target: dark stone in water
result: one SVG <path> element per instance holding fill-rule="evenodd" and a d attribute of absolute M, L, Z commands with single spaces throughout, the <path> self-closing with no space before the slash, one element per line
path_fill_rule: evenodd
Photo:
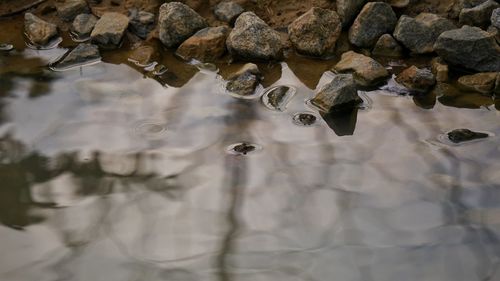
<path fill-rule="evenodd" d="M 468 129 L 457 129 L 452 131 L 447 134 L 450 141 L 454 143 L 459 143 L 467 141 L 469 141 L 477 139 L 481 139 L 489 137 L 489 135 L 485 133 L 477 132 L 472 131 Z"/>
<path fill-rule="evenodd" d="M 242 96 L 248 96 L 253 94 L 255 90 L 259 83 L 259 80 L 257 76 L 249 72 L 245 72 L 243 75 L 239 76 L 232 80 L 227 83 L 226 89 L 231 92 Z"/>
<path fill-rule="evenodd" d="M 285 110 L 287 104 L 293 97 L 295 93 L 296 89 L 288 86 L 277 86 L 268 90 L 262 97 L 262 101 L 266 107 L 273 110 L 280 111 Z"/>
<path fill-rule="evenodd" d="M 296 125 L 306 126 L 310 126 L 316 123 L 317 119 L 318 118 L 314 115 L 309 113 L 298 113 L 293 117 L 294 123 L 298 124 Z"/>
<path fill-rule="evenodd" d="M 233 151 L 239 154 L 245 155 L 256 150 L 257 148 L 256 146 L 251 144 L 245 143 L 235 145 L 232 149 Z"/>

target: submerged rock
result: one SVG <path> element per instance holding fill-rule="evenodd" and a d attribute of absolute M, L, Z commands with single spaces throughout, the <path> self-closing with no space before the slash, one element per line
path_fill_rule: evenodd
<path fill-rule="evenodd" d="M 458 79 L 458 84 L 463 88 L 467 90 L 471 90 L 477 92 L 487 95 L 492 95 L 494 91 L 496 82 L 499 75 L 499 73 L 495 72 L 491 72 L 487 73 L 479 73 L 471 75 L 467 75 L 463 76 Z"/>
<path fill-rule="evenodd" d="M 389 4 L 381 2 L 368 2 L 363 8 L 355 20 L 349 31 L 349 39 L 352 44 L 359 47 L 370 48 L 374 46 L 380 36 L 387 33 L 392 33 L 397 21 L 396 15 Z"/>
<path fill-rule="evenodd" d="M 58 35 L 57 26 L 54 24 L 49 23 L 37 17 L 31 13 L 26 13 L 24 19 L 25 19 L 24 24 L 25 32 L 28 38 L 33 44 L 42 46 L 45 45 L 52 39 Z"/>
<path fill-rule="evenodd" d="M 395 58 L 403 56 L 402 55 L 403 50 L 400 44 L 389 34 L 383 34 L 378 40 L 372 52 L 372 53 L 375 56 L 391 57 Z"/>
<path fill-rule="evenodd" d="M 66 21 L 72 21 L 76 16 L 80 14 L 84 14 L 89 12 L 89 8 L 86 1 L 84 0 L 65 0 L 64 2 L 56 4 L 57 14 L 58 12 L 59 17 Z"/>
<path fill-rule="evenodd" d="M 155 14 L 144 11 L 140 11 L 137 9 L 130 9 L 129 12 L 130 25 L 129 26 L 130 31 L 139 37 L 143 39 L 147 37 L 149 33 L 154 27 L 155 19 Z"/>
<path fill-rule="evenodd" d="M 342 25 L 345 27 L 349 25 L 356 17 L 359 12 L 362 8 L 367 2 L 367 0 L 337 0 L 336 2 L 337 12 L 341 19 Z"/>
<path fill-rule="evenodd" d="M 176 54 L 186 60 L 196 59 L 196 60 L 204 62 L 214 61 L 225 54 L 226 48 L 225 42 L 230 30 L 225 26 L 220 26 L 218 27 L 208 27 L 199 31 L 182 43 L 177 50 Z"/>
<path fill-rule="evenodd" d="M 434 47 L 437 53 L 447 62 L 453 65 L 459 66 L 481 72 L 500 71 L 500 48 L 495 39 L 495 35 L 482 30 L 476 27 L 464 26 L 461 28 L 443 32 L 438 38 Z"/>
<path fill-rule="evenodd" d="M 91 34 L 92 43 L 93 42 L 105 47 L 114 47 L 119 45 L 126 30 L 128 26 L 129 22 L 128 17 L 122 14 L 113 12 L 109 12 L 104 14 L 103 14 L 96 24 Z"/>
<path fill-rule="evenodd" d="M 94 15 L 90 14 L 81 14 L 77 16 L 76 16 L 72 24 L 72 30 L 74 33 L 78 38 L 82 38 L 89 37 L 96 24 L 98 20 Z"/>
<path fill-rule="evenodd" d="M 430 53 L 434 51 L 434 44 L 441 33 L 448 30 L 455 29 L 456 27 L 452 22 L 435 14 L 427 13 L 421 13 L 416 18 L 412 18 L 405 15 L 401 16 L 394 31 L 394 37 L 413 53 L 419 54 Z"/>
<path fill-rule="evenodd" d="M 477 132 L 472 131 L 468 129 L 456 129 L 452 131 L 447 133 L 448 139 L 454 143 L 458 143 L 475 140 L 478 139 L 488 138 L 489 136 L 487 133 Z"/>
<path fill-rule="evenodd" d="M 351 74 L 340 74 L 335 76 L 331 82 L 323 87 L 310 102 L 313 105 L 324 112 L 339 113 L 352 111 L 358 104 L 362 103 L 362 99 L 357 95 L 357 87 Z"/>
<path fill-rule="evenodd" d="M 226 90 L 241 97 L 253 95 L 260 81 L 260 72 L 257 65 L 250 63 L 246 64 L 239 70 L 229 77 L 229 80 L 226 86 Z"/>
<path fill-rule="evenodd" d="M 147 67 L 153 64 L 153 63 L 157 58 L 158 50 L 156 50 L 153 46 L 143 45 L 133 50 L 128 59 L 130 61 L 141 67 Z"/>
<path fill-rule="evenodd" d="M 431 60 L 431 70 L 434 75 L 435 75 L 437 83 L 438 82 L 444 82 L 448 81 L 449 73 L 449 67 L 441 58 L 437 57 Z"/>
<path fill-rule="evenodd" d="M 296 50 L 300 53 L 313 56 L 322 56 L 332 54 L 334 53 L 336 42 L 340 35 L 342 27 L 341 24 L 340 19 L 336 12 L 330 10 L 314 7 L 291 23 L 288 28 L 289 38 Z"/>
<path fill-rule="evenodd" d="M 234 28 L 229 35 L 226 42 L 227 47 L 230 53 L 239 58 L 251 60 L 275 60 L 281 58 L 283 46 L 279 33 L 270 27 L 261 19 L 252 12 L 244 12 L 236 20 Z"/>
<path fill-rule="evenodd" d="M 225 22 L 232 23 L 240 14 L 244 12 L 244 9 L 238 4 L 234 2 L 230 1 L 223 1 L 216 5 L 214 9 L 214 13 L 216 17 L 220 20 Z"/>
<path fill-rule="evenodd" d="M 199 30 L 207 27 L 206 20 L 188 6 L 179 2 L 171 2 L 161 5 L 159 12 L 159 33 L 160 41 L 168 48 L 176 47 Z"/>
<path fill-rule="evenodd" d="M 373 59 L 367 56 L 353 52 L 354 51 L 350 51 L 345 53 L 341 55 L 341 60 L 335 65 L 334 70 L 340 73 L 352 73 L 355 80 L 359 85 L 364 86 L 370 86 L 378 83 L 385 79 L 389 74 L 387 70 L 379 63 Z"/>
<path fill-rule="evenodd" d="M 431 71 L 426 69 L 420 69 L 415 66 L 411 66 L 400 73 L 396 78 L 396 82 L 400 83 L 411 91 L 416 92 L 426 92 L 430 90 L 434 86 L 436 82 L 435 78 Z"/>
<path fill-rule="evenodd" d="M 474 7 L 462 9 L 459 16 L 459 23 L 465 25 L 477 26 L 485 28 L 489 25 L 492 13 L 495 9 L 500 7 L 500 4 L 492 0 L 487 1 Z"/>
<path fill-rule="evenodd" d="M 85 43 L 81 43 L 75 48 L 67 53 L 63 58 L 63 59 L 56 63 L 54 66 L 55 69 L 59 69 L 61 70 L 70 68 L 75 66 L 79 66 L 83 64 L 92 62 L 99 61 L 101 58 L 98 47 L 96 45 Z"/>

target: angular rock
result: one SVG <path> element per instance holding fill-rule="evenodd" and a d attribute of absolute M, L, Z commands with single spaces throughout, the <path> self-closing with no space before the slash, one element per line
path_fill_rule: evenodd
<path fill-rule="evenodd" d="M 357 87 L 353 77 L 351 74 L 340 74 L 335 76 L 331 82 L 323 87 L 310 102 L 319 109 L 324 112 L 337 113 L 351 111 L 359 104 L 363 102 L 357 93 Z"/>
<path fill-rule="evenodd" d="M 381 2 L 368 2 L 363 8 L 355 20 L 349 31 L 349 40 L 354 45 L 365 48 L 370 48 L 374 46 L 380 36 L 387 33 L 392 33 L 397 21 L 397 17 L 389 4 Z"/>
<path fill-rule="evenodd" d="M 394 31 L 394 37 L 413 53 L 419 54 L 430 53 L 434 51 L 434 46 L 435 42 L 441 33 L 448 30 L 456 29 L 456 26 L 450 21 L 437 15 L 429 13 L 421 13 L 416 18 L 412 18 L 405 15 L 401 16 Z"/>
<path fill-rule="evenodd" d="M 471 75 L 466 75 L 459 78 L 458 81 L 459 86 L 467 90 L 478 92 L 482 94 L 488 95 L 492 95 L 494 91 L 497 78 L 499 74 L 496 72 L 489 72 L 485 73 L 479 73 Z"/>
<path fill-rule="evenodd" d="M 96 24 L 98 20 L 98 18 L 91 14 L 81 14 L 77 16 L 76 16 L 72 24 L 72 30 L 74 33 L 78 38 L 82 38 L 90 36 L 90 35 Z"/>
<path fill-rule="evenodd" d="M 444 82 L 448 81 L 449 77 L 449 67 L 441 58 L 437 57 L 431 60 L 431 70 L 434 75 L 435 75 L 437 83 L 438 82 Z"/>
<path fill-rule="evenodd" d="M 395 58 L 397 57 L 401 57 L 402 55 L 403 50 L 400 44 L 389 34 L 383 34 L 378 40 L 372 52 L 372 54 L 376 56 L 391 57 Z"/>
<path fill-rule="evenodd" d="M 500 29 L 500 8 L 495 8 L 497 9 L 494 9 L 491 15 L 490 21 L 492 26 L 498 29 Z"/>
<path fill-rule="evenodd" d="M 47 22 L 41 19 L 30 13 L 25 14 L 24 26 L 25 32 L 29 40 L 34 44 L 42 46 L 48 44 L 50 40 L 58 35 L 57 26 L 53 24 Z"/>
<path fill-rule="evenodd" d="M 396 82 L 400 83 L 411 91 L 416 92 L 426 92 L 431 89 L 431 87 L 435 85 L 436 81 L 434 76 L 430 70 L 424 69 L 420 69 L 415 66 L 411 66 L 400 73 L 396 78 Z"/>
<path fill-rule="evenodd" d="M 336 42 L 341 32 L 342 27 L 341 24 L 340 19 L 336 12 L 330 10 L 314 7 L 291 23 L 288 28 L 288 32 L 290 40 L 297 51 L 300 53 L 312 56 L 322 56 L 334 53 Z"/>
<path fill-rule="evenodd" d="M 475 140 L 478 139 L 488 138 L 489 136 L 488 134 L 480 132 L 475 132 L 468 129 L 456 129 L 452 131 L 448 133 L 447 132 L 448 139 L 454 143 L 458 143 Z"/>
<path fill-rule="evenodd" d="M 77 15 L 82 14 L 89 13 L 89 8 L 86 1 L 84 0 L 65 0 L 64 2 L 56 4 L 57 14 L 58 12 L 59 17 L 66 21 L 72 21 Z"/>
<path fill-rule="evenodd" d="M 468 25 L 481 27 L 485 28 L 489 25 L 491 17 L 493 10 L 500 7 L 500 4 L 499 4 L 492 0 L 487 1 L 474 7 L 462 9 L 459 16 L 459 23 L 464 25 Z"/>
<path fill-rule="evenodd" d="M 344 27 L 348 26 L 356 17 L 361 10 L 363 6 L 367 3 L 367 0 L 337 0 L 336 2 L 337 12 L 341 19 L 342 23 Z"/>
<path fill-rule="evenodd" d="M 231 54 L 242 59 L 255 60 L 275 60 L 281 58 L 283 46 L 280 35 L 279 33 L 270 27 L 262 20 L 252 12 L 243 12 L 236 20 L 234 28 L 230 33 L 227 39 L 226 44 L 227 48 Z"/>
<path fill-rule="evenodd" d="M 232 93 L 242 96 L 248 96 L 254 94 L 255 90 L 258 85 L 260 81 L 260 72 L 257 65 L 250 63 L 246 64 L 239 70 L 229 77 L 229 80 L 226 86 L 226 90 Z"/>
<path fill-rule="evenodd" d="M 140 38 L 145 39 L 148 35 L 150 31 L 154 28 L 155 18 L 155 14 L 144 11 L 140 11 L 137 9 L 129 9 L 129 18 L 130 22 L 129 26 L 129 30 Z"/>
<path fill-rule="evenodd" d="M 244 12 L 244 9 L 238 4 L 234 2 L 230 1 L 223 1 L 225 2 L 221 2 L 215 6 L 214 11 L 215 16 L 220 20 L 225 22 L 232 23 L 240 14 Z"/>
<path fill-rule="evenodd" d="M 461 28 L 443 32 L 437 39 L 434 47 L 439 56 L 443 58 L 447 63 L 454 65 L 481 72 L 485 72 L 500 71 L 500 48 L 495 40 L 495 35 L 482 30 L 476 27 L 464 26 Z"/>
<path fill-rule="evenodd" d="M 66 55 L 64 56 L 62 60 L 56 63 L 55 67 L 61 69 L 69 68 L 73 66 L 77 66 L 86 63 L 97 61 L 101 58 L 98 47 L 95 45 L 86 43 L 82 43 L 72 50 Z"/>
<path fill-rule="evenodd" d="M 226 48 L 225 43 L 230 30 L 227 26 L 220 26 L 218 27 L 208 27 L 199 31 L 181 44 L 177 50 L 176 54 L 186 60 L 195 59 L 202 62 L 212 62 L 224 55 Z"/>
<path fill-rule="evenodd" d="M 93 42 L 105 47 L 113 47 L 119 45 L 126 30 L 128 26 L 129 22 L 128 17 L 122 14 L 113 12 L 109 12 L 103 14 L 96 24 L 91 34 L 92 43 Z"/>
<path fill-rule="evenodd" d="M 373 59 L 367 56 L 353 52 L 354 51 L 350 51 L 345 53 L 341 56 L 341 60 L 335 65 L 334 70 L 340 73 L 353 73 L 353 76 L 356 82 L 357 83 L 362 86 L 368 86 L 376 84 L 380 82 L 389 76 L 388 71 L 379 63 Z"/>
<path fill-rule="evenodd" d="M 168 48 L 176 47 L 199 30 L 207 27 L 206 20 L 188 6 L 179 2 L 171 2 L 161 5 L 159 12 L 159 33 L 160 41 Z"/>

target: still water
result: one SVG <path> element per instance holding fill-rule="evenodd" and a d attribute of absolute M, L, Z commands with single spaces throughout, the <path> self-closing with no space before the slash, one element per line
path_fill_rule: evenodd
<path fill-rule="evenodd" d="M 437 97 L 413 98 L 379 90 L 363 93 L 365 107 L 343 118 L 322 117 L 305 103 L 319 87 L 331 80 L 331 75 L 307 59 L 297 58 L 286 63 L 262 66 L 266 75 L 265 88 L 287 84 L 297 91 L 284 111 L 272 111 L 256 99 L 238 99 L 223 92 L 223 79 L 213 70 L 165 63 L 168 70 L 164 75 L 153 78 L 126 63 L 113 63 L 112 55 L 105 62 L 61 72 L 50 71 L 46 66 L 64 53 L 64 49 L 40 50 L 23 49 L 0 55 L 0 281 L 144 281 L 231 280 L 454 281 L 500 281 L 500 115 L 491 99 L 457 94 Z M 462 127 L 492 133 L 488 139 L 457 146 L 443 143 L 439 136 L 450 130 Z M 297 113 L 309 113 L 317 117 L 316 124 L 301 127 L 294 122 Z M 242 143 L 255 146 L 248 154 L 236 153 L 230 148 Z"/>

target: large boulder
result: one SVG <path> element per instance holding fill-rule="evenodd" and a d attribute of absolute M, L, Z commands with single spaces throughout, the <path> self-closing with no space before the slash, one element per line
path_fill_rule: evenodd
<path fill-rule="evenodd" d="M 171 3 L 166 3 L 160 6 L 159 15 L 159 33 L 160 41 L 168 48 L 176 47 L 199 30 L 208 26 L 205 19 L 198 14 L 192 9 L 183 3 L 177 2 L 169 2 Z"/>
<path fill-rule="evenodd" d="M 362 103 L 362 99 L 357 95 L 357 86 L 352 75 L 350 74 L 337 74 L 331 82 L 323 87 L 310 102 L 319 109 L 324 112 L 337 113 L 352 111 L 358 104 Z"/>
<path fill-rule="evenodd" d="M 225 43 L 230 30 L 227 26 L 220 26 L 218 27 L 208 27 L 199 31 L 182 43 L 177 50 L 176 54 L 186 60 L 195 59 L 204 62 L 210 62 L 214 61 L 223 55 L 226 50 Z"/>
<path fill-rule="evenodd" d="M 214 9 L 214 13 L 217 18 L 222 21 L 229 22 L 227 23 L 232 23 L 240 14 L 244 12 L 244 9 L 237 3 L 230 1 L 223 1 L 216 5 Z"/>
<path fill-rule="evenodd" d="M 359 12 L 362 8 L 367 2 L 367 0 L 337 0 L 336 2 L 337 12 L 341 19 L 342 23 L 344 27 L 349 25 L 356 17 Z"/>
<path fill-rule="evenodd" d="M 255 60 L 272 60 L 279 59 L 282 54 L 283 45 L 279 33 L 270 27 L 261 19 L 252 12 L 244 12 L 236 20 L 234 28 L 230 33 L 227 39 L 226 44 L 228 49 L 231 54 L 242 59 Z"/>
<path fill-rule="evenodd" d="M 334 71 L 341 73 L 353 73 L 353 76 L 356 82 L 357 83 L 362 86 L 370 86 L 376 84 L 380 82 L 389 76 L 389 74 L 385 67 L 373 59 L 367 56 L 353 52 L 354 51 L 350 51 L 345 53 L 341 56 L 341 60 L 334 66 Z"/>
<path fill-rule="evenodd" d="M 77 15 L 90 12 L 86 1 L 84 0 L 64 0 L 66 1 L 60 3 L 56 3 L 56 7 L 58 15 L 64 20 L 67 21 L 72 21 Z"/>
<path fill-rule="evenodd" d="M 355 20 L 349 31 L 349 41 L 354 45 L 365 48 L 370 48 L 374 46 L 380 36 L 387 33 L 392 33 L 397 21 L 396 15 L 389 4 L 381 2 L 370 2 L 365 5 Z"/>
<path fill-rule="evenodd" d="M 495 72 L 488 72 L 484 73 L 479 73 L 471 75 L 466 75 L 459 78 L 458 81 L 459 86 L 465 89 L 465 90 L 469 90 L 477 92 L 486 95 L 492 95 L 494 91 L 496 82 L 499 75 L 499 73 Z"/>
<path fill-rule="evenodd" d="M 401 16 L 394 31 L 394 37 L 413 53 L 419 54 L 430 53 L 434 51 L 434 43 L 441 33 L 448 30 L 455 29 L 456 27 L 452 22 L 435 14 L 427 13 L 420 13 L 417 17 L 413 18 L 405 15 Z"/>
<path fill-rule="evenodd" d="M 500 4 L 492 0 L 487 1 L 474 7 L 462 9 L 459 16 L 459 23 L 465 25 L 477 26 L 485 28 L 489 25 L 492 13 L 495 9 L 500 7 Z"/>
<path fill-rule="evenodd" d="M 434 76 L 430 70 L 417 68 L 416 66 L 412 66 L 402 71 L 396 78 L 396 81 L 404 86 L 408 89 L 413 92 L 427 92 L 435 85 L 436 81 Z"/>
<path fill-rule="evenodd" d="M 302 54 L 314 56 L 322 56 L 332 54 L 335 49 L 335 45 L 337 40 L 340 35 L 342 27 L 339 17 L 336 12 L 329 10 L 315 7 L 311 9 L 306 13 L 301 16 L 289 25 L 288 30 L 290 40 L 297 51 Z"/>
<path fill-rule="evenodd" d="M 384 34 L 378 39 L 372 52 L 373 56 L 390 57 L 394 58 L 398 57 L 402 57 L 403 49 L 399 43 L 389 34 Z"/>
<path fill-rule="evenodd" d="M 114 12 L 108 12 L 103 14 L 101 18 L 97 22 L 91 34 L 91 38 L 92 42 L 104 47 L 115 47 L 119 45 L 126 30 L 128 26 L 129 22 L 129 18 L 122 14 Z"/>
<path fill-rule="evenodd" d="M 446 61 L 450 64 L 473 70 L 480 72 L 496 72 L 500 71 L 500 48 L 495 39 L 495 35 L 476 27 L 466 26 L 461 27 L 463 28 L 446 31 L 439 36 L 434 47 L 436 52 Z"/>
<path fill-rule="evenodd" d="M 42 46 L 47 44 L 50 40 L 58 35 L 57 26 L 54 24 L 49 23 L 37 17 L 31 13 L 26 13 L 24 19 L 24 24 L 25 32 L 28 38 L 33 44 Z"/>

